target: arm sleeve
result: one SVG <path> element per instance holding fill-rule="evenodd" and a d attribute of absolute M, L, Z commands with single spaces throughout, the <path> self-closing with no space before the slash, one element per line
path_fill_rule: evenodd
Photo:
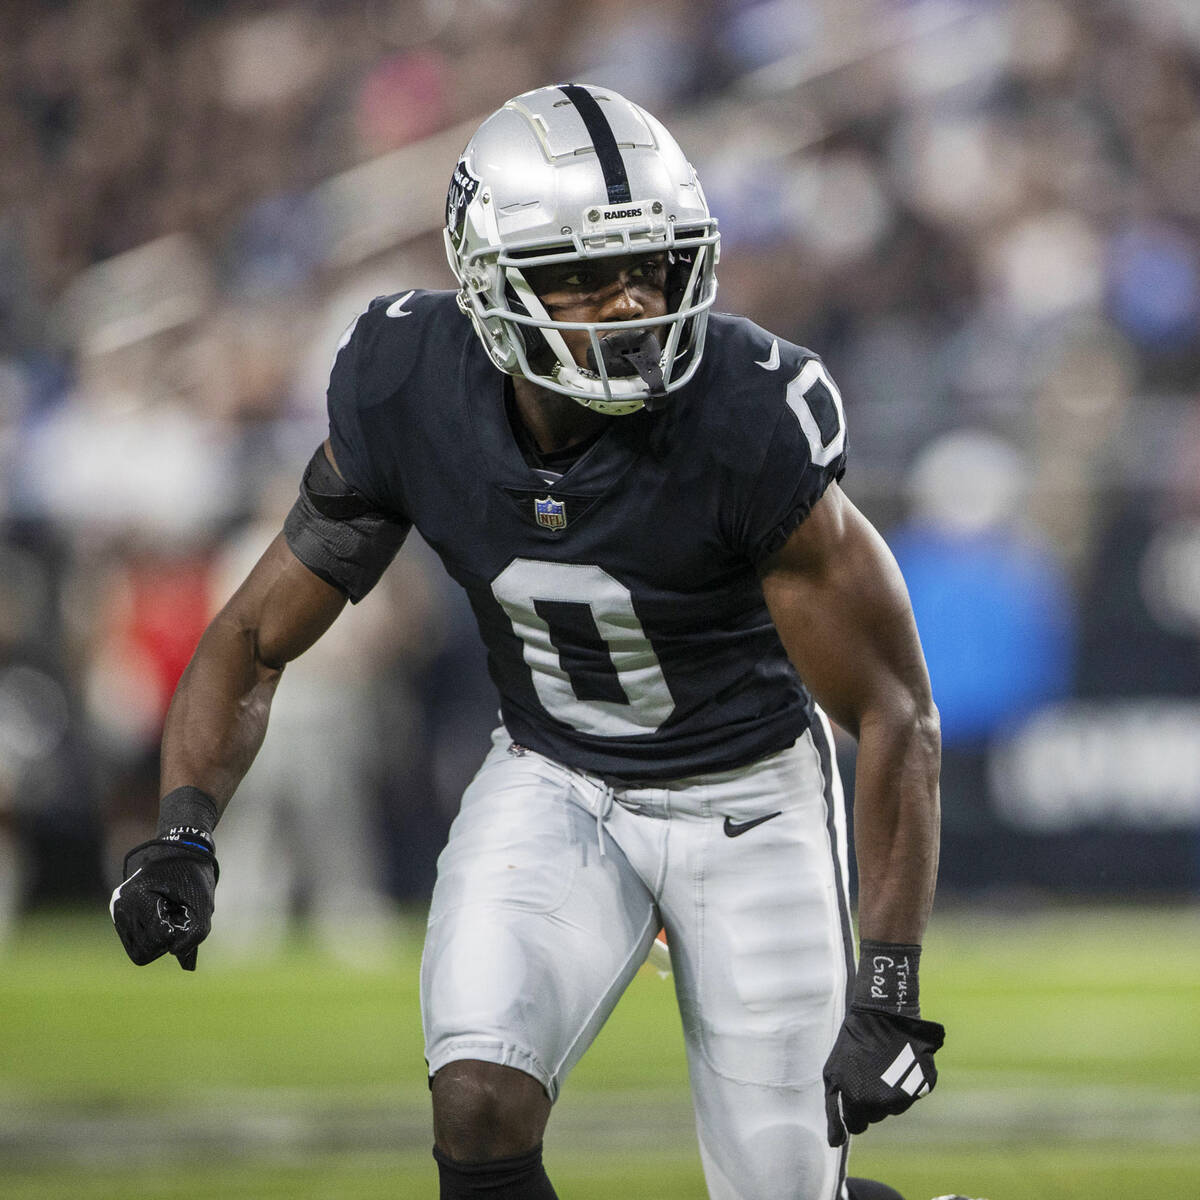
<path fill-rule="evenodd" d="M 841 479 L 846 469 L 847 443 L 844 413 L 839 391 L 819 358 L 810 357 L 786 388 L 785 399 L 748 498 L 736 535 L 739 550 L 756 565 L 779 549 L 833 482 Z"/>
<path fill-rule="evenodd" d="M 410 529 L 409 522 L 394 520 L 374 507 L 373 503 L 343 481 L 330 464 L 323 447 L 318 446 L 304 474 L 298 498 L 284 522 L 284 534 L 293 554 L 312 571 L 356 604 L 374 587 L 399 550 Z"/>

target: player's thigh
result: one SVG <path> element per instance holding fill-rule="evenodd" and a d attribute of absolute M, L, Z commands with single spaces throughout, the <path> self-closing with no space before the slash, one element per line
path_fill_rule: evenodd
<path fill-rule="evenodd" d="M 671 874 L 663 898 L 663 912 L 674 951 L 676 983 L 688 1039 L 718 1074 L 744 1083 L 799 1087 L 817 1079 L 843 1015 L 850 943 L 841 862 L 828 770 L 808 733 L 790 750 L 706 790 L 704 815 L 679 822 L 674 830 Z"/>
<path fill-rule="evenodd" d="M 821 1072 L 844 1012 L 850 934 L 845 900 L 838 813 L 841 789 L 835 788 L 830 760 L 807 734 L 792 749 L 707 789 L 703 814 L 680 822 L 664 911 L 672 947 L 697 1118 L 714 1195 L 824 1200 L 836 1190 L 841 1157 L 826 1146 Z M 798 1191 L 788 1180 L 808 1181 Z"/>
<path fill-rule="evenodd" d="M 534 755 L 515 757 L 494 750 L 468 789 L 439 862 L 422 965 L 422 1005 L 428 1062 L 433 1073 L 447 1062 L 469 1057 L 519 1068 L 539 1079 L 551 1097 L 597 1032 L 639 966 L 657 926 L 652 898 L 618 847 L 608 839 L 605 856 L 598 853 L 596 820 L 577 792 L 570 773 Z"/>

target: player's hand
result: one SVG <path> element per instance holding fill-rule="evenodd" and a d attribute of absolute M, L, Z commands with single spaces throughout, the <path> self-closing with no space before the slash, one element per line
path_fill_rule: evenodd
<path fill-rule="evenodd" d="M 934 1021 L 851 1005 L 824 1068 L 829 1145 L 842 1146 L 848 1134 L 862 1134 L 869 1124 L 906 1111 L 919 1097 L 928 1093 L 936 1085 L 937 1073 L 932 1056 L 944 1043 L 945 1028 Z"/>
<path fill-rule="evenodd" d="M 186 841 L 176 838 L 157 838 L 137 846 L 125 858 L 123 882 L 114 890 L 109 907 L 114 925 L 128 955 L 135 964 L 144 965 L 169 952 L 175 955 L 184 970 L 196 970 L 197 947 L 210 932 L 219 867 L 214 853 L 206 839 L 195 836 Z"/>

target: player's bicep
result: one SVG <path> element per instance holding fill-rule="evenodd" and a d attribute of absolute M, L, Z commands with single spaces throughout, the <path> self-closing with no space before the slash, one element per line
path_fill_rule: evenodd
<path fill-rule="evenodd" d="M 346 597 L 307 568 L 293 553 L 282 531 L 273 540 L 240 586 L 215 619 L 251 640 L 256 661 L 268 669 L 279 669 L 313 645 L 329 627 L 345 605 Z"/>
<path fill-rule="evenodd" d="M 868 713 L 924 708 L 931 703 L 928 676 L 906 587 L 895 560 L 880 535 L 834 483 L 814 507 L 807 518 L 760 568 L 766 603 L 789 657 L 818 702 L 844 727 L 856 733 Z"/>

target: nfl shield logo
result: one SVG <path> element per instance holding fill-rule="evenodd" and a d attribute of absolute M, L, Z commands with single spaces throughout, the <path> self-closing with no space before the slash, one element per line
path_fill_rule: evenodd
<path fill-rule="evenodd" d="M 565 528 L 567 521 L 565 511 L 565 503 L 555 500 L 549 496 L 542 499 L 534 498 L 535 519 L 539 525 L 552 530 L 560 530 Z"/>

